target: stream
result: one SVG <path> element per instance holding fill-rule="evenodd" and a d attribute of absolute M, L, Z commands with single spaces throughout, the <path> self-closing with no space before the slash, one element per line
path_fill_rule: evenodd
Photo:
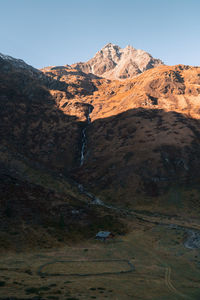
<path fill-rule="evenodd" d="M 88 108 L 88 111 L 86 115 L 87 121 L 86 126 L 83 128 L 82 133 L 82 140 L 81 138 L 82 142 L 81 149 L 80 166 L 82 166 L 83 165 L 85 157 L 85 153 L 87 142 L 86 130 L 88 126 L 91 122 L 91 120 L 90 115 L 93 109 L 92 105 L 91 107 L 90 105 Z"/>
<path fill-rule="evenodd" d="M 93 194 L 86 189 L 85 188 L 82 184 L 75 182 L 74 182 L 78 188 L 79 191 L 90 199 L 87 204 L 101 206 L 110 209 L 114 211 L 117 211 L 126 215 L 130 215 L 134 216 L 139 219 L 148 222 L 153 223 L 157 225 L 167 226 L 170 229 L 182 229 L 187 233 L 187 237 L 183 244 L 186 248 L 191 249 L 200 249 L 200 230 L 192 228 L 184 227 L 186 226 L 170 223 L 164 223 L 153 221 L 146 219 L 144 215 L 141 215 L 137 213 L 133 210 L 126 209 L 118 207 L 105 203 Z"/>
<path fill-rule="evenodd" d="M 77 186 L 79 191 L 90 199 L 89 203 L 88 204 L 100 206 L 117 211 L 123 213 L 127 215 L 134 215 L 139 218 L 142 219 L 144 218 L 142 216 L 138 216 L 134 211 L 125 209 L 123 208 L 113 206 L 105 203 L 87 190 L 83 185 L 75 181 L 74 182 L 76 186 Z M 184 246 L 189 249 L 193 249 L 200 248 L 200 231 L 192 229 L 193 228 L 190 229 L 186 227 L 174 224 L 168 223 L 160 223 L 160 225 L 162 225 L 166 226 L 167 225 L 171 227 L 169 228 L 182 228 L 186 231 L 188 236 L 187 237 L 186 241 L 184 242 Z M 85 112 L 86 120 L 86 124 L 82 130 L 81 136 L 81 148 L 80 163 L 80 167 L 83 166 L 85 160 L 87 143 L 87 137 L 86 132 L 88 127 L 91 122 L 91 120 L 90 115 L 93 109 L 93 105 L 88 105 L 88 109 L 86 113 Z"/>
<path fill-rule="evenodd" d="M 196 249 L 200 248 L 200 232 L 196 230 L 187 230 L 187 239 L 184 244 L 185 247 L 189 249 Z"/>

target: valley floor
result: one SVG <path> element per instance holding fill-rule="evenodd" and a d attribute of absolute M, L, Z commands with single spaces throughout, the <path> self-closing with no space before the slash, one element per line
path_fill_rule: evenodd
<path fill-rule="evenodd" d="M 188 231 L 184 227 L 167 224 L 145 222 L 141 220 L 130 218 L 129 222 L 130 232 L 126 235 L 117 237 L 112 240 L 103 242 L 92 239 L 73 246 L 66 246 L 60 249 L 42 250 L 26 253 L 2 253 L 0 260 L 0 299 L 52 299 L 56 300 L 69 299 L 105 299 L 166 300 L 187 299 L 200 300 L 200 248 L 189 249 L 185 243 L 188 238 Z"/>

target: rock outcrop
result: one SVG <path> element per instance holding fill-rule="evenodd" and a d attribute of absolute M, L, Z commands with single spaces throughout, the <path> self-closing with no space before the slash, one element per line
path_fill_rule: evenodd
<path fill-rule="evenodd" d="M 132 78 L 137 75 L 147 70 L 163 64 L 161 60 L 153 58 L 150 54 L 142 50 L 138 50 L 134 48 L 130 45 L 123 49 L 116 45 L 109 43 L 100 50 L 96 54 L 93 58 L 88 61 L 84 63 L 78 63 L 71 66 L 86 73 L 91 73 L 103 77 L 110 79 L 123 79 Z"/>

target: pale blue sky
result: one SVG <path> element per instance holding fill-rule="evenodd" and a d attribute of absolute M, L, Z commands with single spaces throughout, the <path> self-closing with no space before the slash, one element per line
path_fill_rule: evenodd
<path fill-rule="evenodd" d="M 162 59 L 165 63 L 170 65 L 182 63 L 192 65 L 200 65 L 200 0 L 194 0 L 77 0 L 0 0 L 0 52 L 19 58 L 23 59 L 28 63 L 39 68 L 50 65 L 56 65 L 71 64 L 75 62 L 88 60 L 90 58 L 107 43 L 111 42 L 123 47 L 129 44 L 136 48 L 145 50 L 152 54 L 154 57 Z"/>

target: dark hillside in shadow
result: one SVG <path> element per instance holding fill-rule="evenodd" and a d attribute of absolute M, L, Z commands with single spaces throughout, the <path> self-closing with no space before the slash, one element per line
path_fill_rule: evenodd
<path fill-rule="evenodd" d="M 34 75 L 33 77 L 29 72 L 18 70 L 12 68 L 1 72 L 0 77 L 0 125 L 1 147 L 7 148 L 40 163 L 44 164 L 49 168 L 57 169 L 67 173 L 76 163 L 76 159 L 79 154 L 79 149 L 80 131 L 81 125 L 77 120 L 76 116 L 72 116 L 66 115 L 57 108 L 57 104 L 42 80 Z M 54 80 L 57 84 L 56 89 L 62 89 L 59 82 Z M 66 86 L 65 91 L 66 95 L 68 95 L 66 82 L 60 84 Z M 0 70 L 4 70 L 2 65 Z"/>
<path fill-rule="evenodd" d="M 143 206 L 143 200 L 148 199 L 152 205 L 166 205 L 159 202 L 161 197 L 168 193 L 170 189 L 179 186 L 190 187 L 199 182 L 200 174 L 199 164 L 200 158 L 200 121 L 186 117 L 185 115 L 173 111 L 167 112 L 160 109 L 147 109 L 140 108 L 130 110 L 112 117 L 95 120 L 88 129 L 88 142 L 86 159 L 84 164 L 81 169 L 73 175 L 104 200 L 113 203 L 121 203 L 122 205 Z M 191 200 L 191 197 L 187 197 L 188 207 Z M 173 200 L 171 204 L 173 207 Z"/>

